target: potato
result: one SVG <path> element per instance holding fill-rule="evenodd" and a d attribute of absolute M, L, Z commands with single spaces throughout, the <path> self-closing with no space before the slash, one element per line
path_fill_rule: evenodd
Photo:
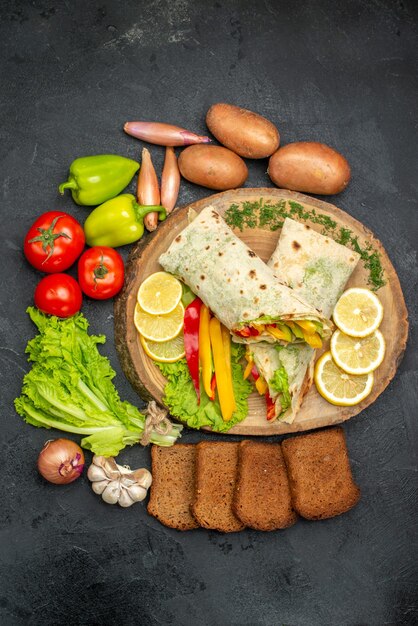
<path fill-rule="evenodd" d="M 211 106 L 206 117 L 206 123 L 209 129 L 219 142 L 243 157 L 257 159 L 268 157 L 276 151 L 280 144 L 280 137 L 277 128 L 269 121 L 257 113 L 226 103 L 218 103 Z"/>
<path fill-rule="evenodd" d="M 322 195 L 330 195 L 340 193 L 347 185 L 351 177 L 350 167 L 345 158 L 335 150 L 324 144 L 316 142 L 295 142 L 282 147 L 270 157 L 268 169 L 268 173 L 273 183 L 279 187 L 291 190 L 312 193 Z"/>
<path fill-rule="evenodd" d="M 224 190 L 236 188 L 242 186 L 248 175 L 248 170 L 245 163 L 238 155 L 224 147 L 201 144 L 197 144 L 188 147 L 181 152 L 178 161 L 180 172 L 184 178 L 193 183 L 216 190 Z"/>

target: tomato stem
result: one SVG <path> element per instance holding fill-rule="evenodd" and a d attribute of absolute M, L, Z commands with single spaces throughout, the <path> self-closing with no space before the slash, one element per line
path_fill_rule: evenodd
<path fill-rule="evenodd" d="M 104 263 L 104 257 L 102 253 L 100 263 L 99 265 L 95 267 L 94 272 L 94 276 L 95 290 L 97 287 L 97 280 L 101 280 L 105 278 L 105 276 L 110 272 L 107 268 Z"/>
<path fill-rule="evenodd" d="M 39 227 L 37 229 L 40 235 L 36 237 L 29 240 L 29 243 L 41 242 L 43 251 L 46 252 L 48 247 L 50 248 L 46 257 L 43 261 L 42 265 L 51 258 L 54 251 L 54 244 L 56 239 L 60 237 L 64 237 L 68 239 L 72 239 L 68 234 L 63 232 L 55 233 L 53 231 L 56 225 L 58 220 L 63 216 L 58 216 L 54 218 L 49 227 L 46 229 Z"/>

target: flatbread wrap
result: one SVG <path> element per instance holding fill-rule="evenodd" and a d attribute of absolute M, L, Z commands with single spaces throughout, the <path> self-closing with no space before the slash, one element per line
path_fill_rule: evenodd
<path fill-rule="evenodd" d="M 268 263 L 278 278 L 287 284 L 299 295 L 327 317 L 331 316 L 334 307 L 359 260 L 360 255 L 335 241 L 318 233 L 307 225 L 285 218 L 277 247 Z M 313 348 L 305 344 L 289 345 L 285 347 L 260 343 L 247 349 L 247 360 L 255 364 L 257 375 L 261 376 L 268 386 L 268 393 L 274 405 L 274 415 L 269 415 L 291 424 L 301 404 L 304 396 L 312 383 L 315 352 Z"/>
<path fill-rule="evenodd" d="M 213 313 L 231 332 L 235 341 L 249 343 L 265 342 L 283 344 L 308 342 L 320 348 L 323 339 L 330 335 L 332 326 L 328 319 L 313 306 L 306 303 L 298 294 L 280 281 L 269 267 L 241 240 L 237 237 L 214 208 L 210 206 L 201 211 L 189 225 L 175 238 L 167 251 L 159 257 L 159 261 L 162 267 L 182 280 L 210 308 Z"/>

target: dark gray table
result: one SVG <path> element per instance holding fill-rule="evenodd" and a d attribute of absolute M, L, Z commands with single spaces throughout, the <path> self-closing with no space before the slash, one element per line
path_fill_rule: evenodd
<path fill-rule="evenodd" d="M 37 0 L 30 2 L 0 2 L 1 166 L 1 199 L 2 268 L 0 369 L 2 394 L 1 427 L 2 464 L 0 620 L 2 624 L 175 625 L 372 625 L 418 623 L 416 518 L 417 514 L 417 351 L 417 254 L 417 4 L 412 0 L 282 2 L 195 1 L 58 2 Z M 363 492 L 360 504 L 347 515 L 314 524 L 302 521 L 286 531 L 268 534 L 246 531 L 229 537 L 203 530 L 183 534 L 164 528 L 139 504 L 127 510 L 105 505 L 93 493 L 86 478 L 63 488 L 47 485 L 37 474 L 34 462 L 49 433 L 26 425 L 14 413 L 12 401 L 20 392 L 21 378 L 28 367 L 23 350 L 35 331 L 25 313 L 40 275 L 28 266 L 22 254 L 22 238 L 37 214 L 60 207 L 83 221 L 87 211 L 57 196 L 57 184 L 65 179 L 69 163 L 78 155 L 112 152 L 139 158 L 141 143 L 123 134 L 122 123 L 133 118 L 168 121 L 205 133 L 204 116 L 211 102 L 230 101 L 264 114 L 278 125 L 283 141 L 318 140 L 338 148 L 352 164 L 353 180 L 343 195 L 329 199 L 371 228 L 386 247 L 400 277 L 410 315 L 411 331 L 407 352 L 394 381 L 373 406 L 344 425 L 355 477 Z M 113 343 L 112 303 L 85 302 L 83 309 L 93 332 L 104 332 L 109 339 L 103 350 L 117 371 L 117 385 L 122 397 L 142 405 L 120 370 Z M 248 186 L 268 186 L 265 161 L 249 163 Z M 149 465 L 149 450 L 134 448 L 120 456 L 133 467 Z M 183 183 L 180 198 L 181 205 L 209 194 L 207 190 Z M 151 148 L 158 169 L 163 161 L 163 148 Z M 196 441 L 206 436 L 186 431 L 183 441 Z"/>

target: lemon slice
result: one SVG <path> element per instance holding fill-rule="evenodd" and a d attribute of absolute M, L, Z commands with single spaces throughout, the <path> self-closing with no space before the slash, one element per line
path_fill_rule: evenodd
<path fill-rule="evenodd" d="M 385 341 L 381 332 L 377 330 L 371 335 L 363 338 L 351 337 L 338 330 L 332 335 L 330 346 L 332 356 L 336 364 L 347 373 L 357 375 L 367 374 L 373 371 L 382 363 L 385 353 Z"/>
<path fill-rule="evenodd" d="M 355 337 L 364 337 L 373 333 L 379 326 L 383 317 L 383 307 L 380 301 L 376 295 L 368 289 L 360 288 L 351 288 L 344 292 L 338 301 L 334 309 L 333 315 L 333 319 L 337 327 L 346 334 Z"/>
<path fill-rule="evenodd" d="M 171 340 L 179 335 L 183 327 L 184 307 L 180 301 L 175 309 L 167 315 L 151 315 L 143 310 L 136 304 L 134 316 L 134 322 L 136 327 L 140 334 L 148 340 L 156 342 L 163 342 Z"/>
<path fill-rule="evenodd" d="M 170 363 L 176 362 L 185 356 L 184 338 L 182 333 L 173 339 L 163 342 L 156 342 L 145 339 L 141 334 L 140 336 L 140 340 L 146 354 L 155 361 Z"/>
<path fill-rule="evenodd" d="M 182 285 L 175 277 L 168 273 L 164 272 L 157 272 L 150 275 L 141 285 L 138 290 L 137 299 L 138 303 L 142 310 L 152 315 L 166 315 L 172 312 L 176 308 L 180 301 L 182 294 Z"/>
<path fill-rule="evenodd" d="M 333 360 L 330 350 L 321 356 L 317 362 L 315 367 L 314 378 L 317 389 L 321 396 L 332 404 L 340 406 L 350 406 L 358 404 L 368 396 L 371 392 L 374 380 L 373 373 L 357 376 L 352 375 L 345 372 L 338 367 Z"/>

